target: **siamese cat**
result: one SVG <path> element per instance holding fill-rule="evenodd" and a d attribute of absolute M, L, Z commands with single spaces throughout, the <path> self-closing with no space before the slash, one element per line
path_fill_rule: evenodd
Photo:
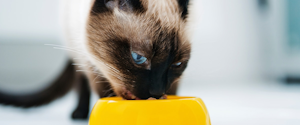
<path fill-rule="evenodd" d="M 188 34 L 188 23 L 189 25 L 188 12 L 189 0 L 62 0 L 63 6 L 63 15 L 67 47 L 61 47 L 64 49 L 69 50 L 71 59 L 60 77 L 56 80 L 47 88 L 39 92 L 26 95 L 15 95 L 0 93 L 0 103 L 5 104 L 23 107 L 31 107 L 45 104 L 67 93 L 75 84 L 79 91 L 79 104 L 71 116 L 76 119 L 84 119 L 88 117 L 89 109 L 90 93 L 94 92 L 101 97 L 118 96 L 128 100 L 136 100 L 154 98 L 159 99 L 166 98 L 165 94 L 170 94 L 175 95 L 182 74 L 186 68 L 190 58 L 191 46 Z M 75 72 L 79 70 L 83 72 Z"/>

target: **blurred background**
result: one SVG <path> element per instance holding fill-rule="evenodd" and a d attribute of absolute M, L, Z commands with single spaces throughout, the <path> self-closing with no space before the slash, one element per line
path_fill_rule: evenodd
<path fill-rule="evenodd" d="M 201 97 L 206 104 L 211 117 L 212 125 L 264 125 L 268 124 L 277 125 L 300 125 L 300 0 L 192 0 L 191 15 L 193 19 L 192 57 L 179 90 L 179 95 Z M 59 0 L 0 0 L 0 90 L 9 93 L 18 93 L 22 94 L 37 91 L 47 86 L 62 71 L 68 57 L 65 51 L 54 49 L 44 44 L 62 45 L 62 28 L 59 22 L 60 17 L 59 10 Z M 65 96 L 45 106 L 27 109 L 18 108 L 0 105 L 0 125 L 28 124 L 33 125 L 54 125 L 87 125 L 88 121 L 73 121 L 70 116 L 77 103 L 76 92 L 72 91 Z M 94 94 L 92 101 L 98 100 Z"/>

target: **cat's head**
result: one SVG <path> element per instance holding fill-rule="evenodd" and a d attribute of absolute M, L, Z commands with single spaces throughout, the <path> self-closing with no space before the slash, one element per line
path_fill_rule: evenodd
<path fill-rule="evenodd" d="M 187 34 L 187 28 L 188 0 L 95 0 L 91 10 L 87 26 L 87 35 L 88 39 L 87 46 L 95 60 L 96 67 L 100 69 L 104 75 L 110 82 L 113 89 L 116 94 L 126 99 L 131 99 L 132 94 L 141 99 L 146 99 L 150 97 L 159 98 L 166 93 L 172 84 L 176 84 L 186 67 L 190 57 L 191 46 Z"/>

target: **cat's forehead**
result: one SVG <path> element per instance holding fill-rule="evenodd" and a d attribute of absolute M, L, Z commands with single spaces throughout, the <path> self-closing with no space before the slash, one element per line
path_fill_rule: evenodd
<path fill-rule="evenodd" d="M 167 54 L 172 51 L 177 52 L 183 48 L 189 51 L 190 47 L 189 42 L 186 30 L 187 28 L 187 21 L 182 14 L 186 14 L 185 10 L 187 6 L 188 0 L 115 0 L 116 1 L 123 1 L 127 5 L 125 1 L 131 1 L 132 4 L 135 1 L 141 1 L 136 3 L 141 5 L 133 5 L 123 6 L 116 7 L 112 9 L 101 9 L 104 5 L 100 2 L 96 2 L 93 7 L 92 10 L 88 25 L 88 36 L 90 41 L 105 43 L 105 44 L 101 46 L 113 44 L 113 42 L 107 42 L 110 41 L 116 41 L 115 39 L 119 39 L 117 41 L 125 41 L 129 43 L 129 46 L 136 51 L 141 51 L 146 54 L 151 56 L 155 53 L 160 54 Z M 181 5 L 180 3 L 186 3 Z"/>
<path fill-rule="evenodd" d="M 132 36 L 137 37 L 149 37 L 149 34 L 153 36 L 152 34 L 164 28 L 165 32 L 173 32 L 173 29 L 183 33 L 185 29 L 187 21 L 185 17 L 187 16 L 187 9 L 189 0 L 114 0 L 119 2 L 114 3 L 120 5 L 111 5 L 109 6 L 99 1 L 95 1 L 91 11 L 91 17 L 89 25 L 95 26 L 96 25 L 101 25 L 105 29 L 121 33 L 124 35 L 129 36 L 133 39 Z"/>
<path fill-rule="evenodd" d="M 139 25 L 148 21 L 153 21 L 158 22 L 163 25 L 171 28 L 175 26 L 179 26 L 181 24 L 186 22 L 187 11 L 188 3 L 189 0 L 119 0 L 119 4 L 125 4 L 125 7 L 120 6 L 112 9 L 110 14 L 114 16 L 116 20 L 120 20 L 130 24 L 129 22 L 133 22 L 131 24 L 135 23 L 139 23 Z M 130 4 L 130 3 L 134 5 L 128 5 L 126 8 L 126 3 Z M 103 11 L 106 12 L 110 12 L 108 11 Z M 136 2 L 139 1 L 141 2 Z"/>
<path fill-rule="evenodd" d="M 152 58 L 161 61 L 162 61 L 168 58 L 166 57 L 179 58 L 183 60 L 187 60 L 190 54 L 191 46 L 188 40 L 184 39 L 178 32 L 179 31 L 174 30 L 167 32 L 165 32 L 167 31 L 162 29 L 161 31 L 156 31 L 158 32 L 154 33 L 152 39 L 133 41 L 128 40 L 129 43 L 133 51 L 137 52 L 142 55 L 147 57 L 148 58 Z M 186 57 L 187 59 L 183 59 L 182 57 Z"/>
<path fill-rule="evenodd" d="M 142 0 L 143 5 L 146 9 L 146 15 L 152 16 L 155 15 L 154 17 L 161 21 L 163 23 L 167 24 L 171 23 L 175 23 L 179 21 L 181 16 L 181 9 L 179 5 L 177 0 Z"/>

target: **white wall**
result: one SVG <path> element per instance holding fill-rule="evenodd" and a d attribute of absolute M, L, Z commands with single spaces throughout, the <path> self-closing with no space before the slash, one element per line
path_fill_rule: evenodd
<path fill-rule="evenodd" d="M 31 92 L 40 88 L 44 87 L 48 84 L 58 75 L 59 75 L 64 66 L 66 59 L 66 55 L 64 51 L 54 49 L 50 46 L 46 46 L 43 44 L 61 44 L 61 32 L 59 22 L 59 0 L 0 0 L 0 89 L 2 90 L 20 92 Z"/>
<path fill-rule="evenodd" d="M 223 82 L 252 81 L 255 80 L 259 80 L 265 76 L 264 61 L 265 63 L 264 54 L 264 44 L 263 37 L 260 33 L 261 22 L 258 8 L 258 4 L 256 0 L 194 0 L 194 7 L 197 11 L 196 15 L 197 19 L 195 29 L 195 33 L 193 39 L 193 49 L 191 62 L 185 75 L 185 78 L 187 82 Z"/>
<path fill-rule="evenodd" d="M 265 66 L 267 70 L 267 73 L 269 78 L 278 79 L 285 77 L 286 70 L 285 65 L 287 64 L 288 60 L 287 54 L 286 52 L 288 40 L 287 42 L 287 19 L 286 4 L 287 0 L 270 0 L 270 4 L 268 9 L 269 9 L 266 14 L 261 15 L 260 20 L 262 21 L 261 32 L 262 33 L 264 37 L 263 38 L 266 48 L 266 52 L 265 50 L 266 55 L 265 57 L 267 62 Z"/>
<path fill-rule="evenodd" d="M 192 16 L 195 18 L 193 27 L 195 31 L 192 41 L 193 42 L 192 57 L 184 78 L 184 82 L 196 84 L 201 83 L 215 82 L 219 83 L 228 82 L 254 81 L 261 80 L 270 75 L 275 76 L 281 75 L 283 68 L 280 66 L 283 55 L 281 44 L 284 39 L 284 4 L 284 0 L 270 0 L 270 5 L 267 13 L 260 13 L 257 0 L 193 0 Z M 0 0 L 0 44 L 12 44 L 12 43 L 28 45 L 37 44 L 41 45 L 48 43 L 60 44 L 61 35 L 59 23 L 59 9 L 58 0 Z M 62 62 L 59 60 L 52 59 L 52 61 L 44 65 L 52 65 L 56 62 Z M 41 62 L 32 62 L 36 64 Z M 10 69 L 14 69 L 13 65 Z M 34 66 L 30 69 L 34 70 Z"/>
<path fill-rule="evenodd" d="M 59 6 L 58 4 L 59 0 L 0 0 L 0 43 L 26 43 L 24 44 L 31 43 L 58 43 L 60 34 L 59 25 L 59 17 L 58 10 Z"/>

